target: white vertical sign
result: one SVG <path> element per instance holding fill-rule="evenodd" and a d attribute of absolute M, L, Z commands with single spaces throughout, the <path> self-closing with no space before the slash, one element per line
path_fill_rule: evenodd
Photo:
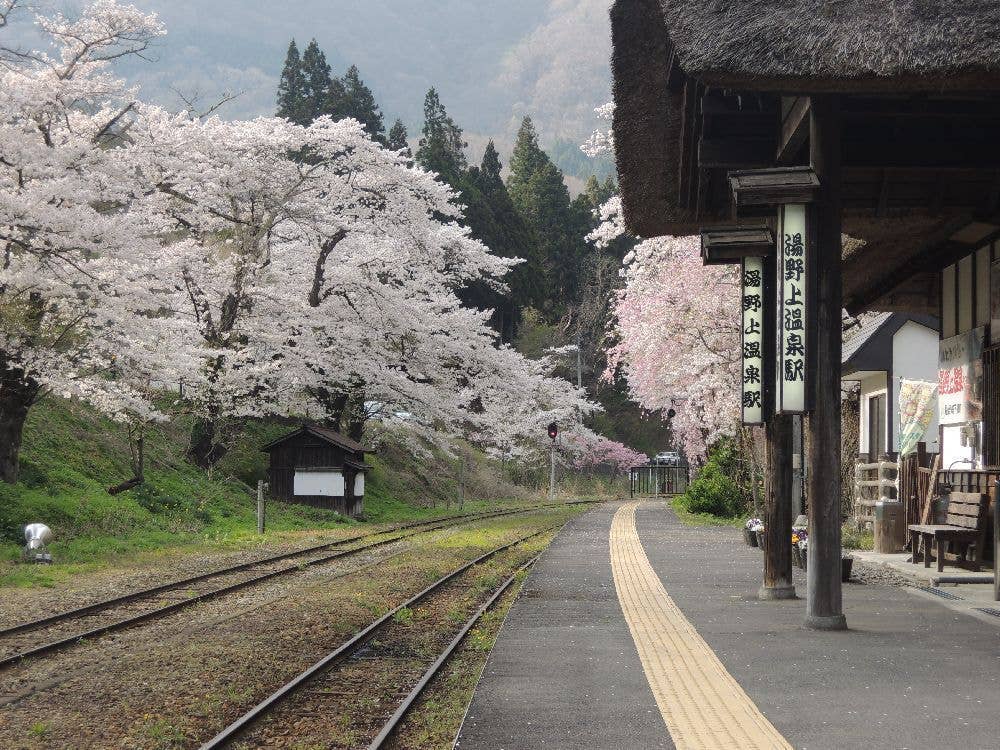
<path fill-rule="evenodd" d="M 804 413 L 807 405 L 807 345 L 808 259 L 806 205 L 790 204 L 780 208 L 777 270 L 779 295 L 778 322 L 777 381 L 778 385 L 777 412 L 782 413 Z"/>
<path fill-rule="evenodd" d="M 763 406 L 764 396 L 763 390 L 764 352 L 764 294 L 763 259 L 759 257 L 747 257 L 742 262 L 742 418 L 743 423 L 749 425 L 763 424 L 764 420 Z"/>

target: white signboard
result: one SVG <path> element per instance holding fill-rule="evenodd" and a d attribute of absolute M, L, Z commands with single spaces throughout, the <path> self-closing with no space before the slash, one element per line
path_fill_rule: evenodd
<path fill-rule="evenodd" d="M 742 420 L 744 424 L 751 425 L 762 424 L 764 420 L 764 394 L 763 390 L 764 350 L 764 294 L 763 259 L 758 257 L 748 257 L 742 261 L 742 390 Z"/>
<path fill-rule="evenodd" d="M 365 475 L 363 472 L 359 472 L 355 475 L 354 484 L 354 491 L 353 493 L 355 497 L 361 497 L 364 495 L 365 483 Z"/>
<path fill-rule="evenodd" d="M 782 413 L 804 413 L 807 405 L 807 347 L 808 259 L 806 207 L 797 203 L 780 207 L 779 223 L 777 275 L 779 288 L 777 359 L 777 412 Z"/>
<path fill-rule="evenodd" d="M 294 496 L 318 496 L 341 497 L 345 496 L 345 483 L 342 471 L 331 470 L 311 471 L 299 469 L 295 471 L 293 488 Z"/>
<path fill-rule="evenodd" d="M 938 380 L 939 424 L 946 425 L 982 420 L 982 403 L 983 382 L 982 353 L 985 328 L 981 327 L 965 333 L 940 341 Z"/>

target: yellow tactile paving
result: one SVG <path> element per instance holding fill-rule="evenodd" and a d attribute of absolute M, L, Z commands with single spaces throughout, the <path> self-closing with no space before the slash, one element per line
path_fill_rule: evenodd
<path fill-rule="evenodd" d="M 619 601 L 636 645 L 643 668 L 663 718 L 677 750 L 749 750 L 781 748 L 791 750 L 791 745 L 763 715 L 669 596 L 647 558 L 636 529 L 635 516 L 637 502 L 621 506 L 614 516 L 610 534 L 611 563 Z"/>

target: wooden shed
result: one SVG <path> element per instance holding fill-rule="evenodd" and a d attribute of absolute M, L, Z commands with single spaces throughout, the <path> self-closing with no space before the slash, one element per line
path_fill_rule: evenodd
<path fill-rule="evenodd" d="M 261 449 L 269 455 L 268 471 L 271 495 L 280 500 L 299 503 L 337 511 L 345 515 L 356 516 L 362 513 L 367 469 L 364 458 L 365 450 L 359 443 L 333 430 L 315 425 L 305 425 L 299 429 L 270 443 Z"/>

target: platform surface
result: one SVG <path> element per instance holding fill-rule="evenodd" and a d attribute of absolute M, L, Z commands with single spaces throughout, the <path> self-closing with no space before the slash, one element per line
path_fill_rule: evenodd
<path fill-rule="evenodd" d="M 805 600 L 757 602 L 762 562 L 760 550 L 745 547 L 737 528 L 683 526 L 663 503 L 602 505 L 569 523 L 535 567 L 508 616 L 479 683 L 456 746 L 464 750 L 706 748 L 907 748 L 930 747 L 997 748 L 1000 728 L 1000 618 L 970 615 L 948 605 L 948 601 L 909 589 L 845 584 L 844 595 L 849 632 L 823 633 L 804 629 Z M 805 578 L 795 577 L 799 593 L 804 597 Z"/>

